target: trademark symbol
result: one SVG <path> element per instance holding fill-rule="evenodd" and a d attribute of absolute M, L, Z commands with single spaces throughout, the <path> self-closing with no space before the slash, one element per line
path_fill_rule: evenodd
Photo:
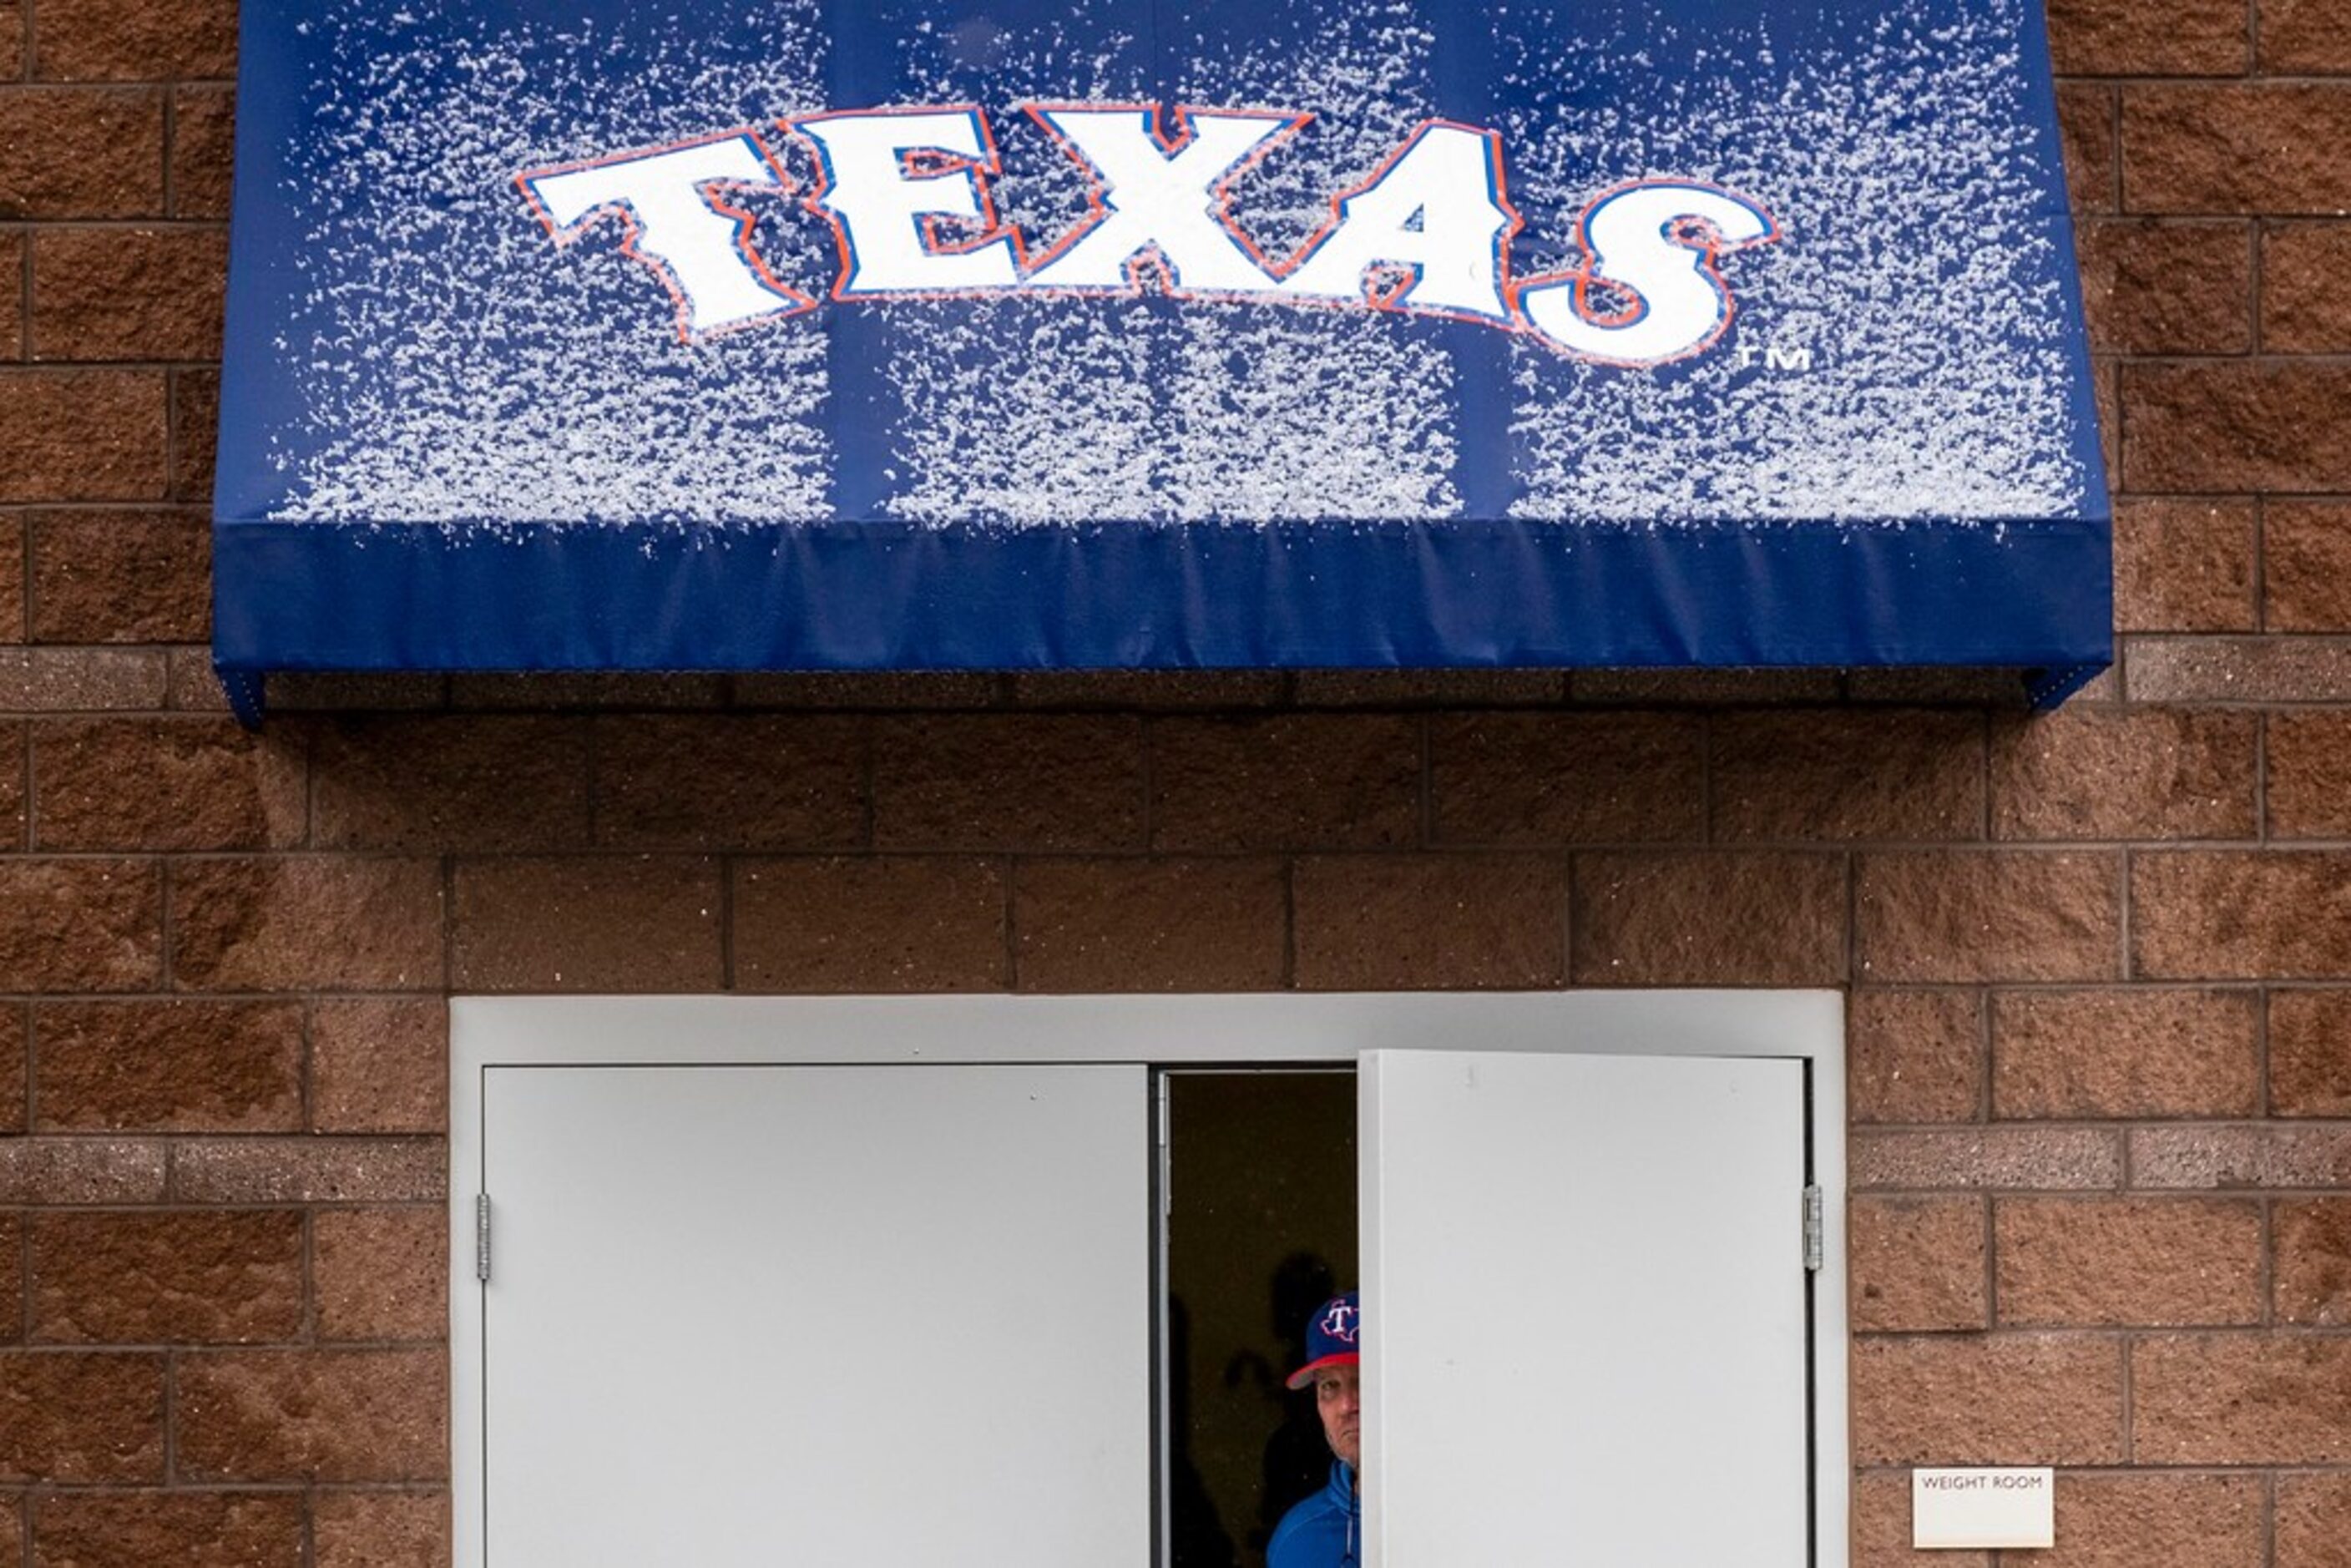
<path fill-rule="evenodd" d="M 1752 343 L 1740 343 L 1733 353 L 1737 369 L 1751 370 L 1760 366 L 1774 373 L 1808 373 L 1813 367 L 1813 349 L 1806 345 L 1783 346 L 1776 343 L 1759 346 Z"/>

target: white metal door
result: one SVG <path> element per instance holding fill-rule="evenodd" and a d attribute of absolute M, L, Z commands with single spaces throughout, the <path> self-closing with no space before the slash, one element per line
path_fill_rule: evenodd
<path fill-rule="evenodd" d="M 1802 1218 L 1804 1127 L 1802 1064 L 1787 1060 L 1375 1051 L 1364 1054 L 1359 1080 L 1365 1347 L 1364 1472 L 1369 1568 L 1532 1563 L 1620 1568 L 1799 1568 L 1808 1561 L 1807 1320 Z"/>
<path fill-rule="evenodd" d="M 492 1279 L 484 1288 L 485 1561 L 493 1568 L 798 1565 L 893 1568 L 1011 1562 L 1048 1568 L 1136 1568 L 1149 1561 L 1150 1301 L 1147 1088 L 1140 1067 L 1065 1066 L 494 1068 L 484 1072 L 483 1166 L 493 1214 Z"/>

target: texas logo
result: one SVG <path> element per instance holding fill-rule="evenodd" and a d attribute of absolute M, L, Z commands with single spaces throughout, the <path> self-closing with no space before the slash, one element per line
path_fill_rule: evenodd
<path fill-rule="evenodd" d="M 1361 182 L 1331 196 L 1329 220 L 1290 256 L 1268 256 L 1231 212 L 1233 186 L 1311 120 L 1304 113 L 1138 105 L 1027 103 L 1022 111 L 1086 176 L 1087 208 L 1046 245 L 999 219 L 990 184 L 1003 172 L 987 116 L 977 106 L 910 107 L 806 114 L 776 122 L 811 152 L 820 177 L 800 204 L 832 229 L 841 260 L 831 295 L 839 301 L 1015 296 L 1134 296 L 1152 287 L 1176 298 L 1242 299 L 1451 318 L 1524 335 L 1574 359 L 1641 368 L 1699 354 L 1726 331 L 1736 306 L 1719 267 L 1723 254 L 1779 237 L 1772 216 L 1743 194 L 1693 182 L 1643 179 L 1601 193 L 1582 213 L 1573 236 L 1583 260 L 1573 271 L 1515 277 L 1510 251 L 1523 222 L 1510 202 L 1499 132 L 1439 119 L 1422 123 Z M 753 216 L 726 198 L 745 189 L 797 190 L 758 128 L 739 128 L 699 139 L 516 173 L 515 181 L 556 244 L 568 246 L 608 217 L 622 225 L 623 251 L 651 268 L 674 298 L 679 338 L 690 342 L 810 312 L 820 301 L 777 278 L 752 246 Z"/>

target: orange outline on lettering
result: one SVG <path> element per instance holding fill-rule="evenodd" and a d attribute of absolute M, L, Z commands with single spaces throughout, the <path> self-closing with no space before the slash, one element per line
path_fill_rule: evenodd
<path fill-rule="evenodd" d="M 757 217 L 747 210 L 717 199 L 716 191 L 779 189 L 788 195 L 797 188 L 754 127 L 746 126 L 722 132 L 515 172 L 513 179 L 539 222 L 559 248 L 567 248 L 603 218 L 618 216 L 625 230 L 620 250 L 654 274 L 674 300 L 679 342 L 708 341 L 731 333 L 813 311 L 820 301 L 777 278 L 750 241 Z M 636 248 L 642 231 L 636 214 L 623 202 L 607 202 L 587 210 L 569 225 L 557 225 L 534 185 L 538 179 L 625 162 L 738 139 L 747 141 L 760 161 L 777 176 L 774 187 L 716 178 L 696 183 L 697 191 L 714 213 L 737 220 L 735 248 L 765 286 L 788 303 L 773 312 L 696 334 L 692 326 L 692 303 L 667 265 Z"/>

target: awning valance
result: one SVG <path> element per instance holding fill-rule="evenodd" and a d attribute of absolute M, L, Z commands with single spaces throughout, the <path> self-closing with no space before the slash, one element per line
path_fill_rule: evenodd
<path fill-rule="evenodd" d="M 215 656 L 249 708 L 270 670 L 1970 665 L 2032 671 L 2051 701 L 2109 657 L 2109 529 L 2038 0 L 1201 1 L 1191 5 L 679 0 L 246 0 L 215 541 Z"/>

